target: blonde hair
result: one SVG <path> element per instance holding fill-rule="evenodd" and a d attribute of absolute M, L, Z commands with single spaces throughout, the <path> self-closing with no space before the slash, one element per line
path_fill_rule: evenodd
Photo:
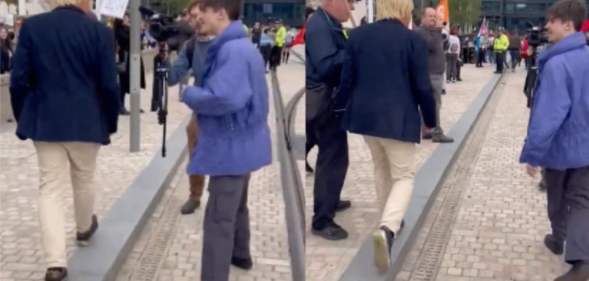
<path fill-rule="evenodd" d="M 89 1 L 87 0 L 44 0 L 46 7 L 53 8 L 59 7 L 61 6 L 72 5 L 76 6 L 85 4 Z"/>
<path fill-rule="evenodd" d="M 412 17 L 412 13 L 414 8 L 413 0 L 376 0 L 376 18 L 378 19 L 393 18 L 401 20 L 405 20 L 409 21 Z"/>

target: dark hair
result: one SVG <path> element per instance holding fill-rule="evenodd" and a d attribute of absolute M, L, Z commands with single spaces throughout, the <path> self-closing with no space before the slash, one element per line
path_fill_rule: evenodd
<path fill-rule="evenodd" d="M 242 4 L 242 0 L 201 0 L 199 5 L 201 9 L 211 8 L 215 10 L 224 9 L 232 22 L 240 19 Z"/>
<path fill-rule="evenodd" d="M 187 14 L 185 15 L 189 15 L 192 10 L 197 7 L 198 7 L 201 2 L 200 0 L 194 0 L 190 2 L 187 7 L 184 11 Z"/>
<path fill-rule="evenodd" d="M 587 10 L 585 3 L 579 0 L 559 0 L 550 7 L 547 12 L 547 18 L 550 19 L 552 18 L 559 19 L 564 22 L 568 21 L 572 21 L 574 25 L 576 31 L 580 30 L 585 19 L 586 10 Z"/>

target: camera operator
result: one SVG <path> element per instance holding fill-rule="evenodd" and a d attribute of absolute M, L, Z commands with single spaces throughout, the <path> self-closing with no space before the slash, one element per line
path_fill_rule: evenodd
<path fill-rule="evenodd" d="M 168 80 L 170 86 L 175 85 L 182 81 L 191 73 L 194 78 L 194 84 L 199 86 L 201 73 L 203 70 L 208 50 L 213 40 L 213 36 L 202 32 L 199 24 L 196 20 L 198 13 L 199 0 L 195 0 L 189 5 L 188 9 L 190 25 L 195 31 L 195 36 L 186 42 L 180 52 L 177 59 L 170 68 Z M 204 176 L 198 175 L 190 175 L 189 179 L 190 185 L 190 194 L 188 199 L 181 209 L 181 214 L 191 214 L 200 206 L 205 180 Z M 194 114 L 187 128 L 189 155 L 192 156 L 198 140 L 198 122 Z"/>

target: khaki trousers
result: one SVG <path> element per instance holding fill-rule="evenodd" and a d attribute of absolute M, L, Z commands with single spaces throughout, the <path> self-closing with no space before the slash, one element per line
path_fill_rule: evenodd
<path fill-rule="evenodd" d="M 189 157 L 191 159 L 198 142 L 198 127 L 197 118 L 194 113 L 191 120 L 188 125 L 186 129 L 188 141 Z M 200 202 L 203 192 L 205 180 L 205 177 L 201 175 L 189 175 L 190 193 L 190 197 L 197 202 Z"/>
<path fill-rule="evenodd" d="M 413 189 L 415 173 L 413 167 L 416 151 L 416 145 L 413 143 L 403 142 L 395 140 L 368 136 L 363 136 L 370 150 L 374 165 L 376 191 L 382 213 L 382 217 L 379 226 L 385 226 L 395 233 L 398 233 L 402 220 L 409 205 Z"/>
<path fill-rule="evenodd" d="M 33 142 L 37 152 L 40 175 L 39 198 L 39 209 L 42 243 L 45 252 L 47 267 L 66 267 L 67 263 L 64 206 L 64 198 L 69 174 L 72 183 L 75 218 L 78 232 L 84 232 L 90 229 L 94 210 L 95 192 L 94 176 L 97 156 L 100 145 L 93 143 L 71 142 Z M 68 165 L 70 169 L 68 174 Z"/>

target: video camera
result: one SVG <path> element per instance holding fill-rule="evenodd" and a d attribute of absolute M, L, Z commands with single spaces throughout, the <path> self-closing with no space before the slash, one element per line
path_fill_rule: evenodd
<path fill-rule="evenodd" d="M 528 32 L 528 42 L 529 46 L 531 46 L 535 48 L 548 42 L 547 38 L 544 35 L 544 29 L 540 27 L 536 26 L 533 26 Z"/>
<path fill-rule="evenodd" d="M 184 43 L 194 36 L 194 31 L 190 24 L 185 22 L 176 22 L 174 18 L 167 16 L 161 15 L 150 9 L 145 7 L 140 7 L 139 9 L 142 16 L 148 23 L 149 27 L 149 33 L 159 42 L 166 42 L 170 51 L 178 51 L 183 47 Z"/>

